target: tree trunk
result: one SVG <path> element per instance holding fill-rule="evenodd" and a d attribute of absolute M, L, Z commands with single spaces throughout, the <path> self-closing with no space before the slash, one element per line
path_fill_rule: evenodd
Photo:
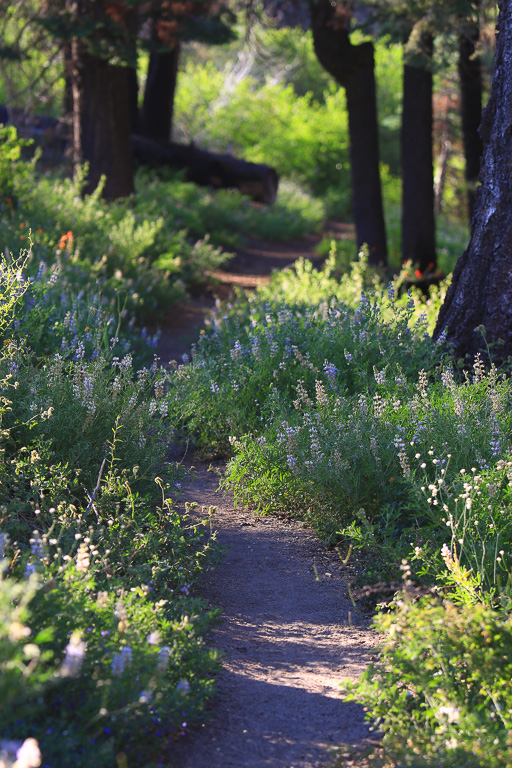
<path fill-rule="evenodd" d="M 465 176 L 467 184 L 467 189 L 469 216 L 471 220 L 473 211 L 475 192 L 478 179 L 482 149 L 482 142 L 478 130 L 480 125 L 482 112 L 482 81 L 481 62 L 479 56 L 475 56 L 475 48 L 479 38 L 479 27 L 478 22 L 466 24 L 459 38 L 459 53 L 458 64 L 461 98 L 461 111 L 465 160 Z"/>
<path fill-rule="evenodd" d="M 140 119 L 138 103 L 139 84 L 138 83 L 137 70 L 135 66 L 127 67 L 129 109 L 130 121 L 130 133 L 140 133 Z"/>
<path fill-rule="evenodd" d="M 405 64 L 404 68 L 402 130 L 401 134 L 402 176 L 402 258 L 416 263 L 421 272 L 433 270 L 436 263 L 432 134 L 433 126 L 432 93 L 432 72 L 424 67 Z M 422 46 L 425 53 L 432 58 L 433 41 L 431 35 L 423 35 Z"/>
<path fill-rule="evenodd" d="M 310 0 L 314 46 L 317 57 L 322 66 L 345 88 L 349 121 L 350 155 L 353 204 L 357 240 L 359 246 L 366 242 L 369 247 L 369 264 L 387 265 L 387 250 L 379 168 L 378 130 L 373 44 L 368 41 L 354 47 L 349 40 L 348 18 L 341 15 L 346 9 L 327 0 Z"/>
<path fill-rule="evenodd" d="M 102 176 L 106 177 L 103 193 L 105 199 L 111 200 L 134 193 L 133 169 L 131 160 L 128 67 L 110 65 L 104 60 L 87 53 L 81 40 L 73 39 L 72 45 L 73 121 L 73 154 L 75 166 L 84 162 L 88 163 L 88 176 L 85 192 L 90 193 L 96 188 Z"/>
<path fill-rule="evenodd" d="M 186 179 L 197 184 L 219 188 L 236 188 L 256 201 L 271 204 L 277 199 L 278 177 L 276 170 L 267 165 L 251 163 L 227 154 L 218 154 L 194 147 L 171 143 L 153 141 L 144 137 L 134 135 L 131 140 L 135 158 L 140 162 L 155 167 L 169 166 L 178 170 L 186 170 Z"/>
<path fill-rule="evenodd" d="M 484 148 L 479 186 L 476 191 L 470 241 L 466 250 L 456 265 L 452 283 L 440 312 L 434 336 L 437 340 L 442 334 L 453 344 L 456 355 L 474 354 L 486 347 L 481 330 L 484 329 L 487 344 L 500 343 L 495 349 L 496 359 L 503 360 L 512 354 L 512 157 L 512 138 L 510 130 L 512 111 L 512 6 L 512 0 L 500 0 L 495 64 L 490 99 L 484 111 L 480 131 Z"/>
<path fill-rule="evenodd" d="M 174 98 L 177 80 L 180 46 L 177 42 L 173 50 L 166 52 L 151 52 L 143 102 L 142 117 L 142 134 L 147 137 L 159 141 L 170 141 L 172 129 L 172 122 L 174 107 Z"/>

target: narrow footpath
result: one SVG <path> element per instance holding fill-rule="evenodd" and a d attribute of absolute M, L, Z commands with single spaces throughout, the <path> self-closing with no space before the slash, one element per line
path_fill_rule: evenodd
<path fill-rule="evenodd" d="M 342 565 L 337 553 L 328 552 L 308 526 L 284 516 L 258 516 L 233 504 L 233 497 L 216 492 L 221 464 L 215 473 L 194 457 L 193 480 L 185 484 L 178 503 L 197 502 L 200 507 L 215 506 L 214 524 L 224 555 L 220 564 L 206 573 L 198 593 L 223 611 L 221 621 L 208 638 L 211 646 L 220 650 L 224 658 L 218 681 L 218 693 L 211 702 L 211 718 L 162 756 L 164 764 L 174 768 L 323 768 L 332 764 L 332 750 L 343 744 L 359 745 L 370 736 L 362 706 L 344 701 L 340 683 L 361 675 L 377 642 L 369 627 L 369 617 L 356 610 L 349 597 Z M 234 286 L 252 288 L 266 281 L 271 270 L 283 268 L 300 257 L 315 257 L 314 247 L 320 236 L 312 236 L 294 244 L 255 243 L 238 253 L 226 269 L 215 273 L 217 285 L 213 295 L 190 300 L 171 311 L 157 352 L 163 365 L 188 353 L 217 297 L 225 300 Z M 333 225 L 337 237 L 345 236 L 345 225 Z"/>
<path fill-rule="evenodd" d="M 220 478 L 196 460 L 194 472 L 196 480 L 185 485 L 182 503 L 193 500 L 206 507 L 217 505 L 214 521 L 218 539 L 225 552 L 221 564 L 205 575 L 200 593 L 223 611 L 221 623 L 211 634 L 210 643 L 224 654 L 222 671 L 218 679 L 219 692 L 211 704 L 212 718 L 177 746 L 168 758 L 173 768 L 316 768 L 329 765 L 333 748 L 342 744 L 358 744 L 370 735 L 361 705 L 343 701 L 340 683 L 344 680 L 358 678 L 368 661 L 376 640 L 368 627 L 368 618 L 355 610 L 349 598 L 339 557 L 327 551 L 315 537 L 313 531 L 297 521 L 271 516 L 260 517 L 233 506 L 233 499 L 215 492 Z"/>

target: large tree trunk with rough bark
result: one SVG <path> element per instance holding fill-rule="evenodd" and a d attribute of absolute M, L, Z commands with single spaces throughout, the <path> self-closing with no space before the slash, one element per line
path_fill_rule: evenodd
<path fill-rule="evenodd" d="M 512 118 L 512 0 L 500 0 L 495 64 L 490 99 L 484 111 L 480 131 L 484 146 L 479 186 L 476 193 L 470 240 L 468 247 L 456 265 L 452 283 L 440 312 L 434 338 L 444 335 L 453 345 L 457 356 L 472 355 L 486 348 L 486 344 L 495 345 L 494 352 L 497 358 L 503 360 L 512 354 L 512 135 L 510 129 Z"/>
<path fill-rule="evenodd" d="M 96 188 L 102 176 L 106 177 L 103 194 L 107 201 L 132 194 L 134 190 L 133 172 L 130 139 L 129 90 L 128 67 L 114 66 L 102 59 L 87 52 L 83 43 L 78 39 L 73 39 L 71 47 L 73 107 L 73 151 L 75 166 L 87 162 L 89 169 L 85 192 L 90 193 Z"/>
<path fill-rule="evenodd" d="M 432 91 L 432 71 L 425 67 L 406 64 L 404 68 L 402 128 L 401 138 L 402 178 L 403 199 L 402 204 L 402 258 L 414 262 L 422 272 L 434 270 L 436 262 L 432 134 L 433 126 Z M 429 59 L 432 55 L 433 43 L 431 35 L 423 35 L 422 40 L 422 49 Z"/>
<path fill-rule="evenodd" d="M 177 41 L 172 51 L 163 52 L 153 51 L 150 56 L 148 71 L 145 88 L 141 122 L 142 134 L 147 137 L 159 141 L 170 141 L 172 129 L 172 122 L 174 107 L 174 98 L 177 80 L 180 47 Z"/>
<path fill-rule="evenodd" d="M 346 91 L 349 126 L 350 153 L 353 207 L 358 245 L 367 243 L 369 247 L 369 263 L 377 265 L 387 265 L 387 250 L 379 168 L 378 130 L 373 43 L 367 42 L 354 46 L 349 40 L 349 17 L 342 15 L 346 9 L 327 0 L 310 0 L 314 47 L 318 60 Z"/>
<path fill-rule="evenodd" d="M 463 26 L 462 32 L 459 38 L 459 52 L 458 65 L 461 99 L 461 110 L 465 164 L 465 175 L 467 186 L 468 207 L 470 220 L 473 212 L 475 192 L 479 174 L 482 151 L 482 142 L 478 131 L 480 126 L 482 111 L 482 81 L 481 62 L 479 56 L 474 54 L 479 38 L 479 26 L 477 22 L 472 22 Z"/>

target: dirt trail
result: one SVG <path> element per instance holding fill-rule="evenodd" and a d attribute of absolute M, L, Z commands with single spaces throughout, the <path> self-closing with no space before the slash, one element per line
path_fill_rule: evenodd
<path fill-rule="evenodd" d="M 331 763 L 330 750 L 341 744 L 358 744 L 370 735 L 360 706 L 343 700 L 340 684 L 344 679 L 358 677 L 367 663 L 376 639 L 368 627 L 368 617 L 355 610 L 348 596 L 342 565 L 337 555 L 326 551 L 309 528 L 285 517 L 260 517 L 240 508 L 234 509 L 232 498 L 216 493 L 219 478 L 196 459 L 194 473 L 197 481 L 185 484 L 181 503 L 196 501 L 201 505 L 218 507 L 214 518 L 218 539 L 226 552 L 219 566 L 206 574 L 199 592 L 223 611 L 221 624 L 211 633 L 210 642 L 225 655 L 218 681 L 219 692 L 211 704 L 212 718 L 165 755 L 165 763 L 175 768 L 319 768 Z M 311 257 L 319 236 L 311 236 L 293 244 L 254 243 L 236 256 L 226 269 L 215 273 L 218 283 L 211 296 L 191 300 L 174 309 L 163 334 L 158 352 L 163 365 L 189 351 L 216 297 L 226 298 L 234 285 L 253 287 L 267 280 L 271 269 L 286 267 L 299 257 Z M 347 230 L 343 224 L 330 229 L 341 238 Z"/>
<path fill-rule="evenodd" d="M 344 743 L 357 744 L 369 735 L 360 705 L 344 701 L 339 685 L 342 680 L 360 676 L 376 640 L 368 628 L 368 619 L 355 610 L 348 596 L 339 557 L 325 550 L 309 528 L 283 517 L 259 517 L 233 506 L 232 499 L 215 492 L 219 477 L 196 461 L 196 482 L 184 485 L 184 500 L 195 500 L 201 505 L 216 505 L 215 526 L 225 554 L 221 564 L 207 574 L 200 591 L 213 605 L 222 606 L 222 624 L 211 633 L 211 643 L 225 654 L 222 671 L 218 680 L 219 693 L 212 702 L 212 719 L 177 746 L 169 757 L 173 768 L 316 768 L 329 764 L 331 748 Z"/>

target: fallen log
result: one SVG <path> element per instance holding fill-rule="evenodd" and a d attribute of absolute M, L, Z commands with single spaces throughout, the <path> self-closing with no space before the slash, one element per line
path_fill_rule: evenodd
<path fill-rule="evenodd" d="M 168 166 L 180 170 L 185 170 L 186 179 L 197 184 L 217 188 L 235 188 L 251 197 L 254 201 L 271 204 L 276 200 L 278 184 L 278 175 L 274 168 L 267 165 L 248 162 L 227 154 L 219 154 L 189 145 L 182 145 L 175 143 L 158 142 L 138 135 L 132 135 L 132 148 L 135 159 L 140 163 L 154 167 Z"/>

